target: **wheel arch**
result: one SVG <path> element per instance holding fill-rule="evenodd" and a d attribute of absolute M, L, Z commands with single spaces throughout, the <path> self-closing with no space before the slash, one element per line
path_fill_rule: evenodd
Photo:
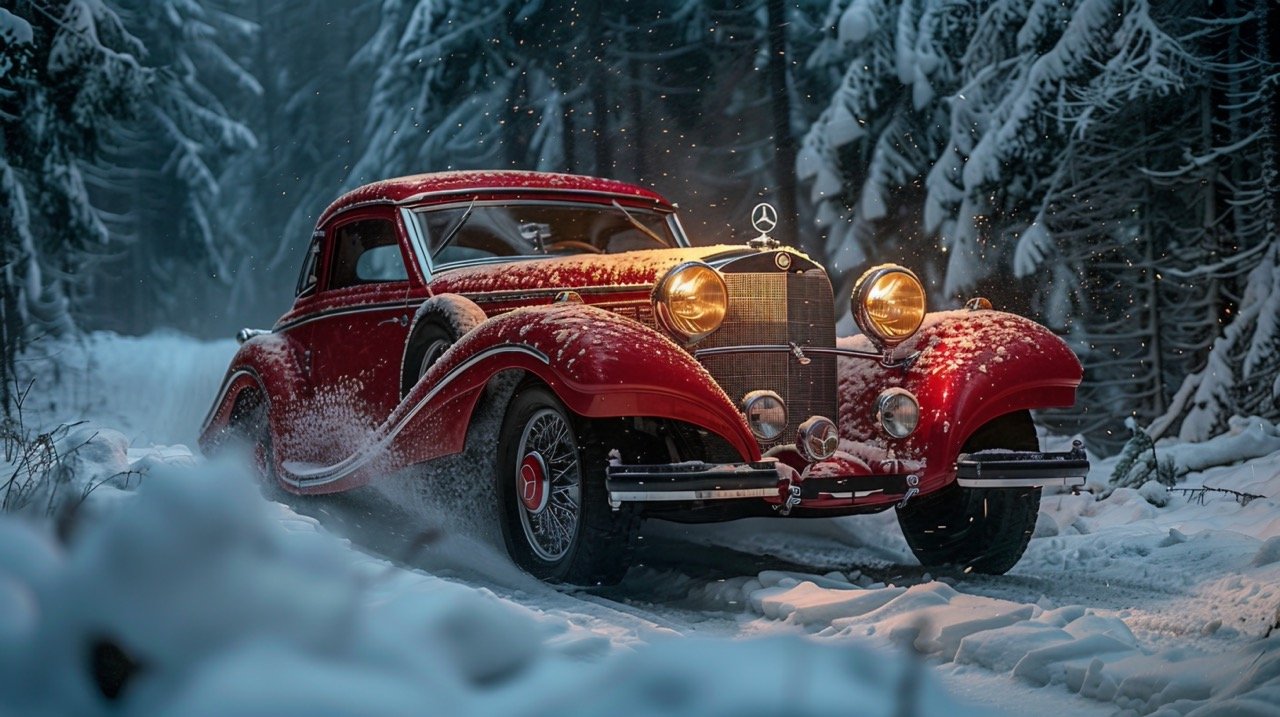
<path fill-rule="evenodd" d="M 304 389 L 295 348 L 290 340 L 284 334 L 264 334 L 253 338 L 243 344 L 234 357 L 202 426 L 197 442 L 203 452 L 209 454 L 244 415 L 252 402 L 266 402 L 268 429 L 277 437 L 289 408 Z"/>

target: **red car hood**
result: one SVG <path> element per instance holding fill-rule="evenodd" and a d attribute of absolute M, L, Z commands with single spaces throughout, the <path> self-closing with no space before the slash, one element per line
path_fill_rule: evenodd
<path fill-rule="evenodd" d="M 714 245 L 716 246 L 635 251 L 611 255 L 582 254 L 562 257 L 533 259 L 448 269 L 437 274 L 431 285 L 433 293 L 447 293 L 472 294 L 490 292 L 549 290 L 590 288 L 652 286 L 670 268 L 688 261 L 709 261 L 756 253 L 752 249 L 739 245 Z"/>

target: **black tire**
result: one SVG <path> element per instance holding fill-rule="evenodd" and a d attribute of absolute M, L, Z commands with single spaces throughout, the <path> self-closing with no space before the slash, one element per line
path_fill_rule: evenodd
<path fill-rule="evenodd" d="M 1006 488 L 984 489 L 963 488 L 954 483 L 944 489 L 925 497 L 914 499 L 897 511 L 899 523 L 908 544 L 920 563 L 927 567 L 954 565 L 968 572 L 997 575 L 1004 574 L 1018 562 L 1025 551 L 1035 527 L 1040 505 L 1041 488 Z M 997 448 L 1032 451 L 1039 450 L 1034 425 L 1028 412 L 1022 411 L 1003 416 L 983 426 L 965 443 L 962 453 Z"/>
<path fill-rule="evenodd" d="M 402 362 L 401 398 L 407 395 L 425 373 L 453 344 L 476 327 L 483 319 L 485 314 L 472 304 L 473 311 L 449 310 L 441 303 L 426 303 L 418 312 L 406 346 Z M 461 297 L 456 297 L 459 302 L 467 301 Z M 440 299 L 443 295 L 434 298 Z"/>
<path fill-rule="evenodd" d="M 278 488 L 274 459 L 274 450 L 269 421 L 269 400 L 256 390 L 246 390 L 239 396 L 233 409 L 229 427 L 233 445 L 246 452 L 258 472 L 259 478 L 264 487 Z"/>
<path fill-rule="evenodd" d="M 517 565 L 539 579 L 581 585 L 607 585 L 619 582 L 632 564 L 640 517 L 633 507 L 625 506 L 616 512 L 608 505 L 604 473 L 608 462 L 609 442 L 604 436 L 593 434 L 590 423 L 568 412 L 550 390 L 539 384 L 527 384 L 515 392 L 505 413 L 499 438 L 495 476 L 501 528 L 508 552 Z M 521 488 L 533 484 L 543 487 L 530 489 L 537 495 L 521 497 Z M 521 477 L 528 461 L 527 478 Z M 542 507 L 530 508 L 529 503 L 538 503 Z M 571 508 L 576 497 L 576 512 Z M 576 472 L 577 484 L 571 485 Z"/>

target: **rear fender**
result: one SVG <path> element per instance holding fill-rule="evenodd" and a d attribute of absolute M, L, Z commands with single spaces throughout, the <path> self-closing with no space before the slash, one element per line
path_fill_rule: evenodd
<path fill-rule="evenodd" d="M 901 357 L 919 350 L 919 356 L 908 370 L 883 368 L 873 359 L 841 358 L 841 388 L 842 432 L 893 450 L 898 456 L 926 462 L 920 492 L 930 492 L 955 479 L 955 460 L 966 440 L 984 424 L 1014 411 L 1073 406 L 1083 370 L 1078 359 L 1059 337 L 1033 321 L 1011 314 L 993 311 L 955 311 L 930 314 L 921 332 L 896 352 Z M 907 440 L 895 441 L 877 424 L 874 414 L 878 392 L 894 385 L 915 393 L 921 407 L 920 424 Z"/>
<path fill-rule="evenodd" d="M 367 482 L 369 467 L 376 462 L 380 470 L 391 470 L 462 451 L 472 415 L 486 385 L 497 374 L 515 369 L 532 375 L 550 387 L 571 412 L 590 418 L 647 417 L 679 420 L 715 433 L 730 443 L 748 461 L 760 460 L 759 450 L 741 414 L 700 364 L 666 337 L 641 324 L 600 309 L 578 304 L 567 303 L 519 309 L 491 318 L 459 340 L 421 378 L 364 449 L 339 464 L 291 471 L 286 478 L 300 491 L 323 492 L 346 489 Z"/>
<path fill-rule="evenodd" d="M 209 453 L 226 434 L 234 419 L 236 405 L 247 392 L 254 392 L 268 400 L 268 418 L 272 435 L 278 437 L 284 433 L 285 421 L 297 405 L 306 387 L 299 361 L 299 348 L 284 334 L 267 333 L 254 336 L 241 345 L 233 359 L 209 413 L 206 417 L 198 441 L 203 452 Z"/>

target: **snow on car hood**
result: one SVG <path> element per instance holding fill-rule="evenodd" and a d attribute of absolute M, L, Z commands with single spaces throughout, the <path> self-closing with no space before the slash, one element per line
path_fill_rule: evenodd
<path fill-rule="evenodd" d="M 710 261 L 755 253 L 751 249 L 738 245 L 714 245 L 716 246 L 634 251 L 611 255 L 584 254 L 561 257 L 536 258 L 447 269 L 437 274 L 432 284 L 433 292 L 470 293 L 522 290 L 592 288 L 596 287 L 652 285 L 670 268 L 688 261 Z"/>

